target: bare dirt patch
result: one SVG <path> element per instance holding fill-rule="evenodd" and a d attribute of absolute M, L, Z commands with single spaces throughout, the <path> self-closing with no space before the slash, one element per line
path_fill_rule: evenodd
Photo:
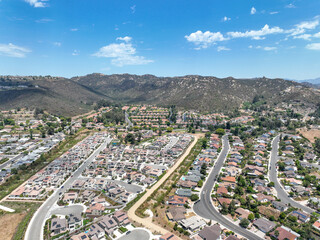
<path fill-rule="evenodd" d="M 1 225 L 0 231 L 0 235 L 2 240 L 11 240 L 13 237 L 16 231 L 16 229 L 18 225 L 26 215 L 27 213 L 23 212 L 25 213 L 9 214 L 7 214 L 0 216 L 0 227 Z"/>
<path fill-rule="evenodd" d="M 320 138 L 320 130 L 318 129 L 311 129 L 309 130 L 305 128 L 299 128 L 301 129 L 297 129 L 300 134 L 301 134 L 306 138 L 312 143 L 316 142 L 315 141 L 315 138 Z"/>

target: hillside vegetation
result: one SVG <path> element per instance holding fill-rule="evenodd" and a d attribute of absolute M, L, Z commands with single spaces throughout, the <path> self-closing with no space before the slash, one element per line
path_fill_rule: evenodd
<path fill-rule="evenodd" d="M 221 79 L 215 77 L 199 76 L 194 75 L 178 77 L 158 77 L 151 75 L 144 75 L 116 74 L 112 75 L 94 74 L 72 78 L 71 79 L 47 76 L 43 77 L 16 77 L 10 76 L 0 77 L 0 103 L 1 109 L 8 109 L 16 107 L 38 107 L 49 111 L 56 114 L 73 115 L 85 112 L 93 108 L 93 104 L 102 99 L 107 99 L 108 101 L 120 103 L 146 103 L 166 106 L 171 105 L 175 105 L 180 108 L 195 109 L 204 111 L 227 110 L 231 110 L 248 101 L 252 101 L 255 96 L 263 96 L 267 103 L 271 104 L 282 102 L 298 102 L 317 105 L 320 101 L 319 92 L 314 89 L 296 82 L 280 79 L 269 79 L 265 78 L 247 79 L 235 79 L 230 77 Z"/>

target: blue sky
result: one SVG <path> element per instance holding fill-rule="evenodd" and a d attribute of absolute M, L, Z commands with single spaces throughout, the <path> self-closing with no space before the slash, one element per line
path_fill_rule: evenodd
<path fill-rule="evenodd" d="M 273 78 L 278 77 L 293 79 L 307 79 L 320 77 L 320 0 L 183 0 L 30 0 L 0 0 L 0 75 L 48 75 L 69 77 L 97 72 L 108 74 L 118 73 L 151 74 L 159 76 L 175 76 L 195 74 L 223 77 L 231 76 L 240 78 L 265 76 Z"/>

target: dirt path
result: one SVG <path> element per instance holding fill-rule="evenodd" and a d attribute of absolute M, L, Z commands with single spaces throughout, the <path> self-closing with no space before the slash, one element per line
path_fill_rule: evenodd
<path fill-rule="evenodd" d="M 1 225 L 0 231 L 0 235 L 2 240 L 11 240 L 15 232 L 18 225 L 22 220 L 26 214 L 27 213 L 20 213 L 16 214 L 6 214 L 0 217 L 0 227 Z"/>
<path fill-rule="evenodd" d="M 183 155 L 181 155 L 173 167 L 171 167 L 165 175 L 150 189 L 146 189 L 146 194 L 133 205 L 128 212 L 128 217 L 136 222 L 140 223 L 141 224 L 148 229 L 153 232 L 157 232 L 162 234 L 162 235 L 167 233 L 169 231 L 155 224 L 150 221 L 150 218 L 141 218 L 135 214 L 136 210 L 138 209 L 140 205 L 144 203 L 150 195 L 160 187 L 167 179 L 178 167 L 189 154 L 191 150 L 195 145 L 198 140 L 202 135 L 203 134 L 194 134 L 194 139 L 193 141 Z"/>

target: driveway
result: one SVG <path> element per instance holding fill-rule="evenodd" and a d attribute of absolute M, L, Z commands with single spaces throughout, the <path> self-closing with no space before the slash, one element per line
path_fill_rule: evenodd
<path fill-rule="evenodd" d="M 74 215 L 79 213 L 80 215 L 84 210 L 84 206 L 80 205 L 72 205 L 70 206 L 64 206 L 54 209 L 50 211 L 50 215 L 68 215 L 72 214 Z"/>
<path fill-rule="evenodd" d="M 142 229 L 135 229 L 137 230 L 132 230 L 131 232 L 126 235 L 119 238 L 118 240 L 149 240 L 150 238 L 150 234 L 146 231 Z"/>

